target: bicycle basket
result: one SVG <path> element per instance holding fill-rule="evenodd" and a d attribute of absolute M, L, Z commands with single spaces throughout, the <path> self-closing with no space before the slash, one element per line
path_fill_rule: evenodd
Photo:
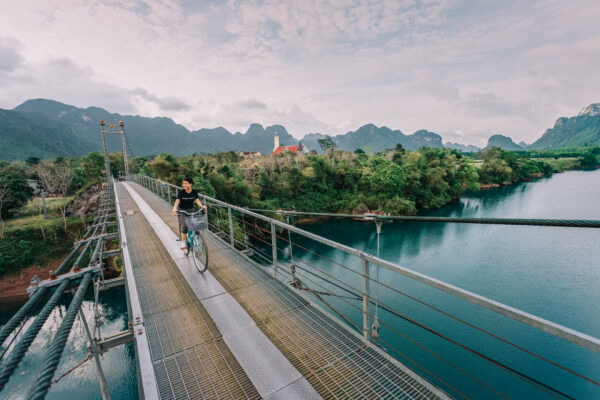
<path fill-rule="evenodd" d="M 190 216 L 185 218 L 186 225 L 189 231 L 200 231 L 206 229 L 208 225 L 208 217 L 206 213 L 203 214 Z"/>

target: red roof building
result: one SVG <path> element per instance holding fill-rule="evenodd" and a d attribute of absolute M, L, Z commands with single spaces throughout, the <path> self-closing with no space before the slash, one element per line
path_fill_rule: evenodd
<path fill-rule="evenodd" d="M 272 156 L 274 156 L 290 152 L 294 154 L 298 154 L 298 152 L 302 152 L 305 151 L 305 148 L 300 141 L 298 144 L 299 145 L 281 146 L 279 144 L 279 136 L 276 134 L 274 137 L 274 149 L 272 153 Z"/>
<path fill-rule="evenodd" d="M 298 151 L 302 151 L 304 147 L 300 144 L 299 145 L 287 146 L 280 146 L 275 149 L 272 154 L 273 156 L 288 152 L 295 154 L 299 153 L 298 152 Z"/>

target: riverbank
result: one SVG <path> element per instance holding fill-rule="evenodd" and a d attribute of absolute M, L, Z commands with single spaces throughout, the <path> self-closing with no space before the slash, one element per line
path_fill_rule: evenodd
<path fill-rule="evenodd" d="M 28 299 L 28 296 L 26 290 L 30 285 L 31 279 L 36 276 L 43 280 L 48 278 L 48 273 L 51 269 L 55 269 L 59 265 L 61 260 L 56 260 L 45 268 L 38 265 L 31 265 L 11 274 L 5 274 L 0 277 L 0 302 L 15 302 Z"/>

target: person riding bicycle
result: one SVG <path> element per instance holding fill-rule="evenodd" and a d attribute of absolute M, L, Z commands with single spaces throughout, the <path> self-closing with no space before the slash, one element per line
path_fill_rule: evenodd
<path fill-rule="evenodd" d="M 179 190 L 174 205 L 172 212 L 173 214 L 178 216 L 180 235 L 181 233 L 181 250 L 187 250 L 187 235 L 188 229 L 185 220 L 185 215 L 176 211 L 180 210 L 189 213 L 194 213 L 194 204 L 197 204 L 201 208 L 207 208 L 200 203 L 198 192 L 192 188 L 194 183 L 192 179 L 188 177 L 185 177 L 182 182 L 183 190 Z"/>

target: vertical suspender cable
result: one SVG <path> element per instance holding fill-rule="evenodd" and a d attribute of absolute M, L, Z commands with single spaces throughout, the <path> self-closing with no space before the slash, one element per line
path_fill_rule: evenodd
<path fill-rule="evenodd" d="M 378 315 L 379 301 L 378 303 L 379 293 L 380 271 L 380 265 L 376 263 L 376 286 L 375 307 L 375 311 L 374 320 L 371 329 L 371 334 L 374 339 L 379 339 L 380 329 Z M 380 252 L 380 237 L 382 224 L 381 220 L 375 220 L 377 235 L 377 258 L 379 258 Z"/>

